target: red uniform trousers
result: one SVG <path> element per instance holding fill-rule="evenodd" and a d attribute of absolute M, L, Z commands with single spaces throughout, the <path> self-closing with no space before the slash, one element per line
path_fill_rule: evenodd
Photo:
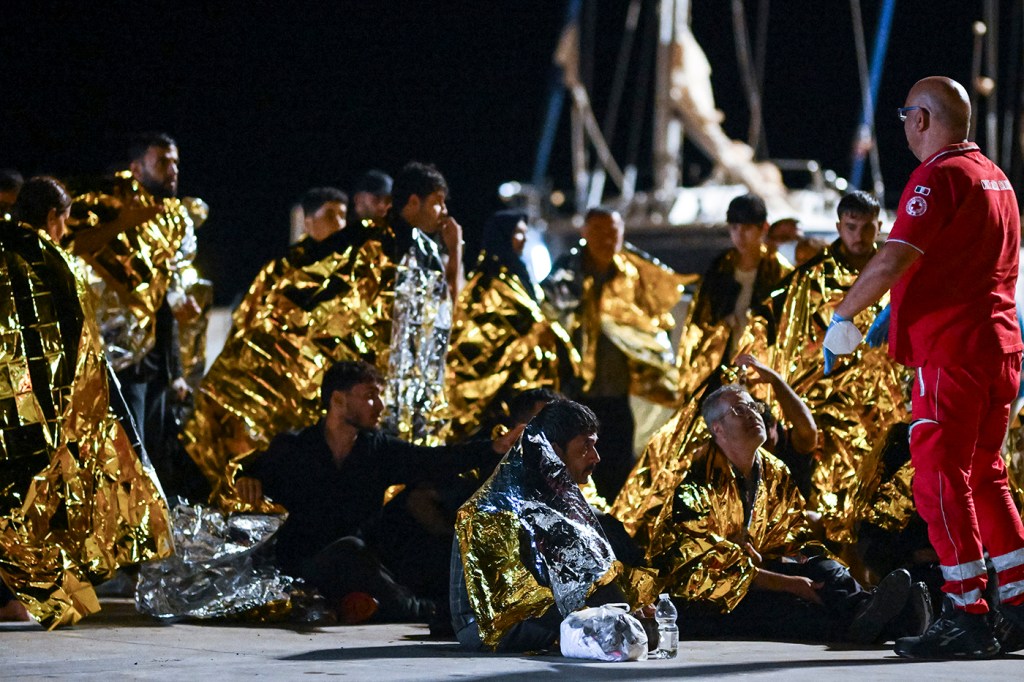
<path fill-rule="evenodd" d="M 988 581 L 982 550 L 987 549 L 998 574 L 1000 600 L 1005 603 L 1024 603 L 1024 528 L 1008 487 L 1006 470 L 1000 452 L 1008 421 L 1008 409 L 1019 388 L 1021 352 L 1017 351 L 958 366 L 939 367 L 928 365 L 918 368 L 913 397 L 910 448 L 915 472 L 913 489 L 917 510 L 927 524 L 930 541 L 937 552 L 945 582 L 943 589 L 958 607 L 972 613 L 985 613 L 989 608 L 982 595 Z"/>

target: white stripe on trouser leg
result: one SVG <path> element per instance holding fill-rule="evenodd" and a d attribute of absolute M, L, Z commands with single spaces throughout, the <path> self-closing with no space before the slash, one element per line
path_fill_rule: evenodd
<path fill-rule="evenodd" d="M 1024 593 L 1024 580 L 1020 580 L 1004 585 L 1000 585 L 998 592 L 1000 601 L 1003 602 L 1018 596 Z"/>
<path fill-rule="evenodd" d="M 969 562 L 955 566 L 951 566 L 939 565 L 943 576 L 946 581 L 965 581 L 986 574 L 987 571 L 984 560 L 979 559 L 975 561 Z"/>
<path fill-rule="evenodd" d="M 963 587 L 962 581 L 979 576 L 976 575 L 964 575 L 963 565 L 959 560 L 958 548 L 952 536 L 945 512 L 943 497 L 943 476 L 938 472 L 936 472 L 940 513 L 943 525 L 954 554 L 954 560 L 958 563 L 950 569 L 962 569 L 956 572 L 961 576 L 951 579 L 955 581 L 959 581 L 961 591 Z M 967 595 L 961 593 L 961 597 L 966 599 Z M 945 580 L 951 580 L 945 576 L 945 571 L 943 571 Z M 972 590 L 972 592 L 978 591 L 980 600 L 980 590 Z M 962 606 L 971 602 L 965 602 Z M 984 569 L 984 564 L 982 560 L 982 566 Z"/>
<path fill-rule="evenodd" d="M 997 572 L 1002 572 L 1009 569 L 1024 565 L 1024 547 L 999 556 L 992 557 L 993 566 Z"/>
<path fill-rule="evenodd" d="M 978 601 L 982 600 L 983 597 L 981 589 L 974 589 L 962 594 L 947 593 L 947 595 L 957 607 L 964 608 L 969 605 Z"/>
<path fill-rule="evenodd" d="M 923 368 L 919 367 L 917 370 L 918 377 L 919 393 L 922 398 L 925 394 L 923 375 Z"/>

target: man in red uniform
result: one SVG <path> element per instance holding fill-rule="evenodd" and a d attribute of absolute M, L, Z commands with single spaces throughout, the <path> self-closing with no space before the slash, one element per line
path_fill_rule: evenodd
<path fill-rule="evenodd" d="M 827 366 L 837 354 L 851 352 L 861 336 L 849 320 L 891 287 L 890 354 L 901 364 L 916 368 L 910 446 L 915 469 L 914 496 L 918 511 L 928 524 L 929 537 L 939 556 L 947 598 L 942 615 L 923 636 L 897 640 L 894 652 L 910 658 L 988 658 L 1001 651 L 987 618 L 989 607 L 983 596 L 988 581 L 983 553 L 987 549 L 998 575 L 1000 610 L 1012 635 L 1024 624 L 1024 527 L 1011 499 L 1000 449 L 1008 419 L 1008 407 L 1018 388 L 1022 343 L 1014 306 L 1020 233 L 1018 204 L 1006 176 L 967 139 L 971 110 L 965 88 L 948 78 L 930 77 L 915 83 L 899 113 L 911 151 L 923 163 L 913 172 L 900 200 L 899 213 L 887 241 L 836 309 L 825 340 Z M 1004 638 L 1003 651 L 1020 647 Z"/>

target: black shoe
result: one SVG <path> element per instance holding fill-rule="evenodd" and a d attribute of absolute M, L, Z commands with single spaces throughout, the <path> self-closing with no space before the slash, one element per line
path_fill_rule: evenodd
<path fill-rule="evenodd" d="M 1000 644 L 993 634 L 986 614 L 973 614 L 954 608 L 951 601 L 947 599 L 944 603 L 942 615 L 920 637 L 905 637 L 897 640 L 894 647 L 894 652 L 901 657 L 924 659 L 986 659 L 996 657 L 1000 652 Z"/>
<path fill-rule="evenodd" d="M 867 601 L 859 608 L 847 632 L 847 640 L 853 643 L 868 644 L 877 640 L 887 625 L 903 611 L 911 591 L 912 582 L 909 572 L 904 569 L 898 569 L 884 576 Z"/>
<path fill-rule="evenodd" d="M 1002 653 L 1010 653 L 1024 649 L 1024 605 L 1015 605 L 1001 604 L 994 613 L 993 628 L 995 635 L 999 642 Z"/>
<path fill-rule="evenodd" d="M 927 586 L 924 582 L 917 582 L 912 585 L 901 621 L 901 636 L 922 636 L 933 622 L 932 598 Z"/>

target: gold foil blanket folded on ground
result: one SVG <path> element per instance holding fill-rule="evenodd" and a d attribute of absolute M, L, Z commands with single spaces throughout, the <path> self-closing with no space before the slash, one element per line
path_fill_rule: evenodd
<path fill-rule="evenodd" d="M 531 295 L 519 278 L 503 267 L 496 276 L 479 272 L 473 275 L 459 296 L 447 365 L 447 387 L 451 419 L 446 441 L 458 442 L 471 436 L 480 428 L 499 423 L 508 417 L 508 404 L 522 391 L 544 387 L 560 392 L 564 382 L 572 381 L 579 358 L 566 332 L 558 323 L 549 321 L 542 312 L 537 297 Z"/>
<path fill-rule="evenodd" d="M 162 619 L 188 618 L 209 619 L 253 612 L 258 609 L 259 619 L 272 619 L 286 614 L 289 608 L 289 592 L 296 579 L 281 574 L 273 565 L 265 546 L 283 523 L 285 516 L 254 514 L 235 514 L 227 516 L 201 505 L 178 505 L 171 514 L 176 552 L 174 556 L 142 566 L 136 593 L 138 611 Z"/>
<path fill-rule="evenodd" d="M 749 522 L 745 524 L 743 504 L 734 468 L 717 447 L 708 444 L 693 460 L 687 474 L 675 492 L 672 504 L 665 506 L 651 533 L 653 540 L 648 551 L 648 557 L 668 591 L 677 598 L 707 603 L 727 613 L 738 605 L 752 585 L 759 560 L 744 547 L 748 542 L 764 561 L 802 555 L 828 554 L 813 538 L 813 532 L 803 515 L 804 503 L 784 464 L 763 450 L 758 452 L 760 475 Z"/>
<path fill-rule="evenodd" d="M 593 588 L 616 579 L 621 583 L 636 578 L 636 583 L 622 585 L 625 593 L 639 600 L 634 606 L 649 604 L 655 593 L 653 581 L 648 573 L 627 573 L 616 559 L 595 515 L 543 434 L 529 426 L 520 445 L 511 451 L 480 490 L 458 510 L 456 526 L 469 599 L 477 618 L 483 643 L 492 648 L 515 623 L 542 615 L 554 604 L 563 616 L 582 607 Z"/>
<path fill-rule="evenodd" d="M 112 186 L 102 191 L 86 193 L 76 197 L 69 226 L 74 240 L 84 233 L 116 220 L 123 210 L 159 206 L 164 211 L 150 220 L 124 230 L 96 252 L 82 255 L 92 270 L 90 281 L 97 299 L 96 309 L 108 356 L 115 370 L 119 371 L 140 361 L 155 346 L 155 313 L 171 290 L 180 290 L 182 300 L 185 294 L 179 273 L 190 267 L 195 255 L 195 228 L 207 215 L 206 205 L 198 199 L 156 198 L 141 187 L 128 170 L 115 175 Z"/>
<path fill-rule="evenodd" d="M 110 578 L 118 567 L 168 556 L 172 550 L 166 505 L 151 466 L 135 453 L 125 432 L 109 405 L 108 367 L 85 281 L 73 260 L 46 237 L 8 223 L 0 225 L 0 333 L 0 432 L 0 570 L 3 580 L 36 619 L 49 628 L 72 623 L 100 608 L 91 584 Z"/>
<path fill-rule="evenodd" d="M 245 325 L 233 328 L 225 346 L 195 393 L 195 410 L 182 431 L 184 447 L 214 487 L 213 500 L 232 508 L 244 509 L 233 493 L 234 476 L 246 456 L 265 448 L 276 434 L 314 424 L 321 416 L 319 391 L 324 371 L 336 361 L 365 359 L 380 368 L 387 366 L 394 269 L 377 240 L 368 240 L 359 247 L 352 245 L 298 266 L 285 258 L 264 268 L 234 318 Z"/>

